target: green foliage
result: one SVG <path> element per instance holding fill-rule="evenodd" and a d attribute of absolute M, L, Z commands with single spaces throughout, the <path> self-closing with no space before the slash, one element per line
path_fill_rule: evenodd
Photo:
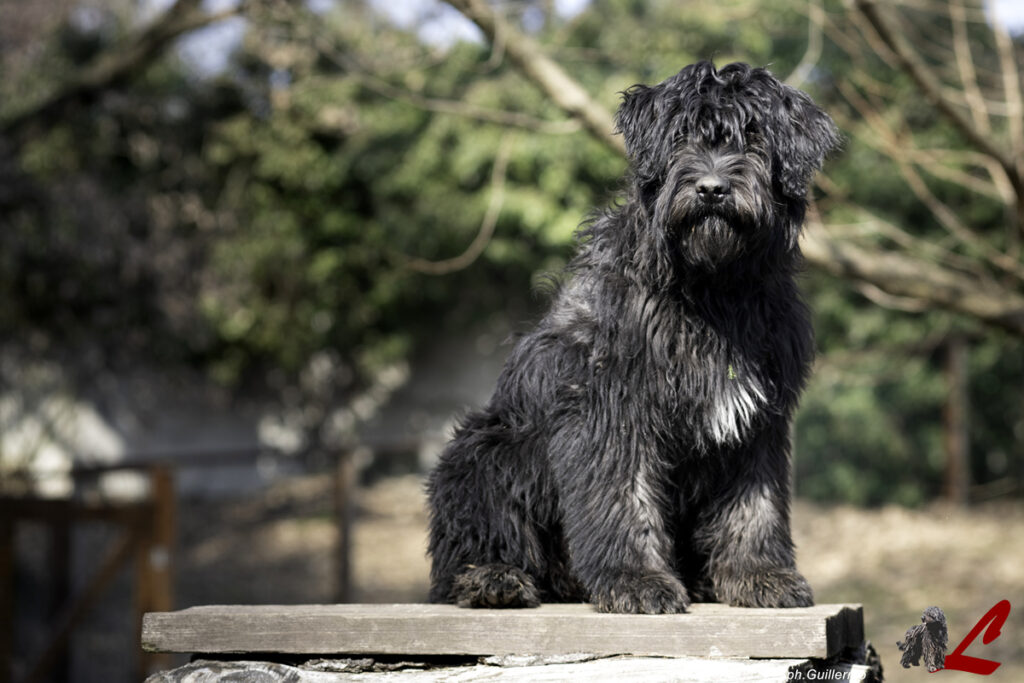
<path fill-rule="evenodd" d="M 920 455 L 942 452 L 935 426 L 945 396 L 942 379 L 924 358 L 867 355 L 856 358 L 849 367 L 821 366 L 805 396 L 796 427 L 796 465 L 798 494 L 821 501 L 844 501 L 862 505 L 887 502 L 915 505 L 938 493 L 941 482 L 941 462 L 933 463 Z"/>

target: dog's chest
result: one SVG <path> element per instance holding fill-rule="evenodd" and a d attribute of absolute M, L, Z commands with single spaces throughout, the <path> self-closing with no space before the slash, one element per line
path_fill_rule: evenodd
<path fill-rule="evenodd" d="M 681 416 L 696 441 L 722 445 L 738 443 L 743 440 L 758 417 L 769 405 L 770 383 L 766 378 L 766 369 L 753 358 L 751 354 L 715 335 L 708 335 L 706 331 L 699 336 L 683 335 L 677 352 L 676 363 L 679 381 L 676 388 Z"/>
<path fill-rule="evenodd" d="M 716 443 L 721 444 L 735 443 L 739 441 L 753 422 L 758 411 L 764 408 L 767 403 L 767 396 L 761 381 L 749 367 L 736 363 L 727 363 L 725 379 L 704 397 L 703 413 L 705 433 Z"/>

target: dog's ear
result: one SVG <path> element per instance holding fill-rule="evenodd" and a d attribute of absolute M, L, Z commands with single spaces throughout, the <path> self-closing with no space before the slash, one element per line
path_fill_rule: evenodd
<path fill-rule="evenodd" d="M 770 140 L 773 151 L 773 162 L 778 170 L 778 178 L 784 193 L 795 200 L 804 198 L 813 175 L 821 167 L 825 157 L 841 145 L 841 135 L 831 118 L 804 93 L 789 86 L 782 86 L 783 91 L 765 131 Z"/>
<path fill-rule="evenodd" d="M 616 132 L 623 134 L 628 158 L 638 179 L 642 181 L 651 181 L 663 172 L 666 160 L 660 142 L 664 125 L 659 119 L 657 90 L 662 86 L 648 86 L 639 84 L 631 87 L 622 93 L 623 100 L 616 114 L 615 121 Z"/>
<path fill-rule="evenodd" d="M 684 100 L 699 89 L 701 81 L 716 77 L 714 65 L 708 61 L 702 61 L 685 67 L 676 74 L 655 86 L 635 85 L 623 92 L 623 101 L 615 116 L 616 132 L 623 134 L 627 153 L 637 179 L 642 183 L 659 180 L 665 174 L 670 156 L 682 137 L 688 134 L 684 127 L 676 128 L 681 124 L 677 120 L 684 106 Z"/>

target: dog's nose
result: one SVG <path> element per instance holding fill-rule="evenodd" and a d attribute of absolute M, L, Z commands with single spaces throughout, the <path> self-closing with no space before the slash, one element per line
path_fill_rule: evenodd
<path fill-rule="evenodd" d="M 727 180 L 719 175 L 709 174 L 698 179 L 696 183 L 696 190 L 699 197 L 705 201 L 714 202 L 721 201 L 730 191 L 730 186 Z"/>

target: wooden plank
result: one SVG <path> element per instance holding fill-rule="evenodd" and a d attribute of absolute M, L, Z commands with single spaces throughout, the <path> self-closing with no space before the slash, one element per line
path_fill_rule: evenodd
<path fill-rule="evenodd" d="M 146 614 L 143 627 L 142 646 L 149 651 L 206 653 L 373 654 L 416 655 L 547 654 L 579 652 L 614 655 L 776 658 L 827 658 L 847 647 L 858 647 L 863 639 L 863 617 L 860 605 L 827 605 L 790 609 L 743 609 L 714 604 L 695 604 L 683 615 L 627 615 L 598 613 L 586 604 L 548 604 L 535 609 L 487 610 L 461 609 L 451 605 L 400 604 L 390 605 L 203 606 L 172 612 Z"/>
<path fill-rule="evenodd" d="M 844 605 L 845 609 L 837 610 L 833 616 L 827 617 L 826 632 L 828 641 L 826 645 L 826 651 L 833 654 L 838 653 L 848 648 L 859 648 L 865 641 L 865 632 L 863 618 L 863 608 L 859 605 Z"/>

